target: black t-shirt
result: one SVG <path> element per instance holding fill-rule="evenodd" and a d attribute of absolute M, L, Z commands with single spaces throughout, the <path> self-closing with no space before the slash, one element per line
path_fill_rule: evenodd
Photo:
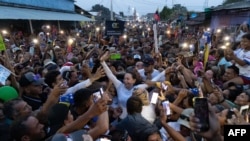
<path fill-rule="evenodd" d="M 28 96 L 24 94 L 23 93 L 22 98 L 26 103 L 27 101 L 27 105 L 28 103 L 32 108 L 33 111 L 39 109 L 43 104 L 43 102 L 41 98 L 39 98 Z"/>

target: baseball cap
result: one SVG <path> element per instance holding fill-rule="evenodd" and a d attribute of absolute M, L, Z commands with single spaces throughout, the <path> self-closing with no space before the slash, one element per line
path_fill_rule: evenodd
<path fill-rule="evenodd" d="M 44 83 L 44 80 L 42 78 L 41 79 L 39 75 L 36 75 L 32 72 L 27 72 L 25 73 L 21 76 L 21 77 L 19 81 L 20 86 L 23 87 L 27 86 L 31 84 L 36 85 L 40 85 Z"/>
<path fill-rule="evenodd" d="M 57 64 L 50 59 L 45 59 L 44 62 L 44 67 L 45 67 L 50 64 Z"/>
<path fill-rule="evenodd" d="M 64 66 L 73 66 L 75 65 L 71 62 L 66 62 L 66 63 L 62 65 Z"/>
<path fill-rule="evenodd" d="M 18 97 L 18 93 L 17 93 L 16 89 L 10 86 L 3 86 L 1 87 L 0 88 L 0 99 L 1 99 L 5 102 L 6 102 Z"/>
<path fill-rule="evenodd" d="M 146 57 L 143 61 L 143 65 L 146 66 L 154 65 L 154 59 L 150 57 Z"/>
<path fill-rule="evenodd" d="M 192 108 L 186 108 L 188 109 L 184 109 L 179 118 L 177 121 L 179 124 L 184 126 L 190 129 L 189 120 L 189 118 L 194 111 L 194 109 Z"/>
<path fill-rule="evenodd" d="M 57 133 L 53 136 L 52 141 L 70 141 L 68 140 L 73 141 L 93 141 L 92 137 L 88 134 L 87 133 L 87 132 L 83 130 L 80 130 L 73 132 L 69 134 L 67 134 Z"/>
<path fill-rule="evenodd" d="M 141 58 L 142 57 L 138 54 L 136 54 L 132 57 L 135 59 L 136 59 L 140 60 Z"/>

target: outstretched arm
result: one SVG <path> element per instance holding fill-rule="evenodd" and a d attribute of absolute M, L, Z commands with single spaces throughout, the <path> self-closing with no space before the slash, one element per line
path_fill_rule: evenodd
<path fill-rule="evenodd" d="M 112 73 L 111 69 L 109 68 L 105 61 L 108 57 L 109 59 L 109 53 L 107 50 L 101 58 L 100 61 L 103 68 L 107 76 L 112 82 L 116 88 L 120 87 L 118 86 L 122 84 L 122 82 L 118 80 L 116 76 Z"/>

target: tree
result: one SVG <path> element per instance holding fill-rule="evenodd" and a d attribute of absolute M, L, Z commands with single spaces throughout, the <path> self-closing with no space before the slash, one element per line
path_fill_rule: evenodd
<path fill-rule="evenodd" d="M 166 6 L 164 6 L 164 7 L 160 13 L 161 20 L 166 20 L 170 19 L 172 12 L 172 10 Z"/>
<path fill-rule="evenodd" d="M 92 5 L 92 10 L 90 11 L 97 12 L 102 13 L 100 14 L 99 14 L 101 19 L 108 19 L 109 20 L 110 19 L 111 11 L 107 8 L 102 5 L 97 4 L 93 6 Z"/>
<path fill-rule="evenodd" d="M 226 0 L 223 2 L 223 6 L 224 5 L 237 2 L 242 2 L 247 0 Z"/>

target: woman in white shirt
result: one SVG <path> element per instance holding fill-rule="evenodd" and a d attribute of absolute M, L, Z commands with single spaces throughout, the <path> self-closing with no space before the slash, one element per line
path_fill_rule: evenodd
<path fill-rule="evenodd" d="M 117 92 L 118 101 L 119 107 L 120 105 L 123 110 L 123 114 L 119 117 L 122 118 L 126 117 L 127 113 L 126 108 L 126 103 L 129 97 L 131 97 L 134 90 L 134 88 L 143 88 L 145 89 L 149 86 L 146 84 L 141 84 L 135 85 L 136 81 L 136 73 L 131 71 L 130 72 L 126 72 L 124 76 L 123 82 L 122 82 L 119 80 L 117 78 L 112 72 L 106 63 L 105 60 L 109 58 L 109 53 L 107 50 L 105 53 L 100 59 L 101 64 L 108 78 L 111 80 L 115 87 Z M 165 71 L 159 74 L 159 75 L 152 79 L 152 81 L 159 81 L 160 78 L 165 75 Z"/>

